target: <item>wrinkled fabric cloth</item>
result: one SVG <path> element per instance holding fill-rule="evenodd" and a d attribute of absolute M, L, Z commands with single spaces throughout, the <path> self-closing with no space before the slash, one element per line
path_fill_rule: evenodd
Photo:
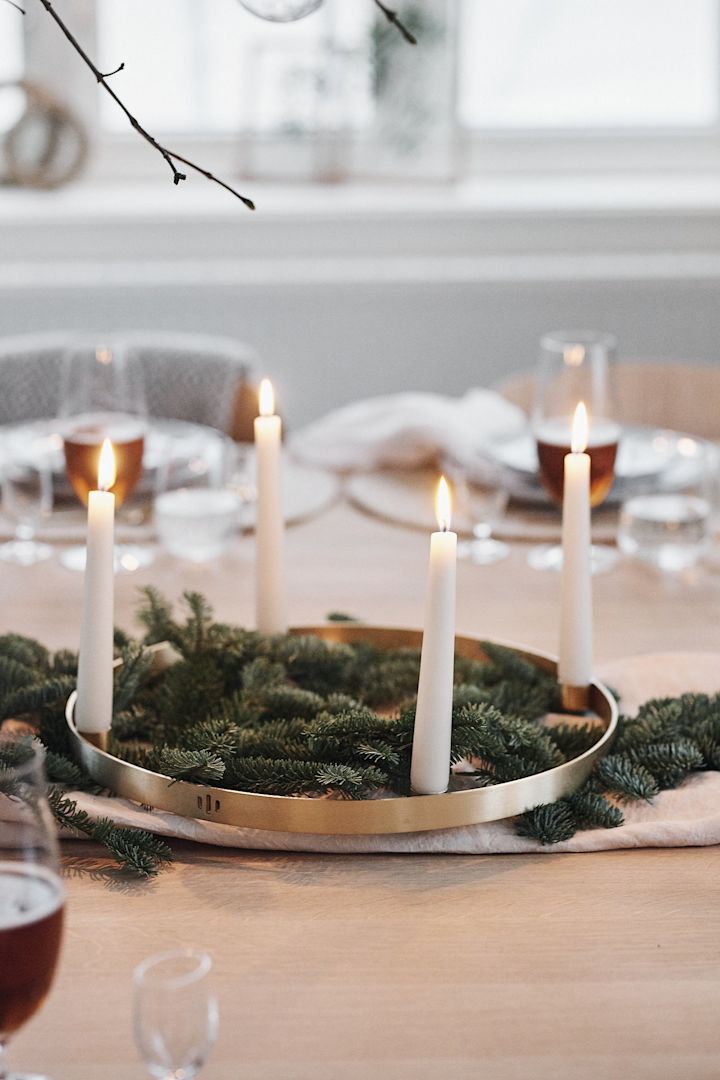
<path fill-rule="evenodd" d="M 110 816 L 119 824 L 144 828 L 161 835 L 231 848 L 327 853 L 431 853 L 486 854 L 587 852 L 628 848 L 720 845 L 720 772 L 705 772 L 692 775 L 679 788 L 662 792 L 651 804 L 637 803 L 624 807 L 625 823 L 620 828 L 583 830 L 569 840 L 549 847 L 515 835 L 512 822 L 506 821 L 420 833 L 384 836 L 320 836 L 263 831 L 182 818 L 171 813 L 145 809 L 127 800 L 76 793 L 78 807 L 95 816 Z M 720 690 L 720 656 L 713 653 L 661 654 L 626 658 L 604 666 L 600 676 L 620 692 L 623 709 L 631 714 L 645 701 L 655 697 L 676 696 L 686 691 L 713 693 Z"/>
<path fill-rule="evenodd" d="M 491 390 L 472 389 L 459 399 L 431 393 L 402 393 L 355 402 L 331 413 L 301 430 L 292 438 L 290 445 L 293 454 L 300 462 L 339 471 L 365 470 L 383 467 L 412 468 L 432 463 L 444 454 L 449 454 L 462 464 L 472 464 L 477 455 L 496 438 L 521 431 L 527 424 L 525 413 Z"/>

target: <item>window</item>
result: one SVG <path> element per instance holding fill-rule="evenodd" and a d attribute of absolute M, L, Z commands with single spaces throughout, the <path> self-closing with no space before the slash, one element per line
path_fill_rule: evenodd
<path fill-rule="evenodd" d="M 372 4 L 360 1 L 329 4 L 294 24 L 273 24 L 256 17 L 232 0 L 148 0 L 98 0 L 98 46 L 101 64 L 108 71 L 125 58 L 127 66 L 114 84 L 151 129 L 163 132 L 204 133 L 300 133 L 338 125 L 360 127 L 369 122 L 372 100 L 368 50 L 373 17 Z M 125 131 L 127 121 L 106 95 L 100 95 L 102 127 L 111 132 Z"/>
<path fill-rule="evenodd" d="M 24 69 L 23 28 L 22 15 L 8 4 L 0 4 L 0 84 L 10 83 L 22 78 Z M 23 97 L 19 91 L 6 87 L 0 86 L 0 132 L 7 131 L 19 117 L 22 109 Z"/>
<path fill-rule="evenodd" d="M 701 128 L 718 122 L 718 0 L 481 0 L 463 0 L 460 62 L 459 118 L 466 127 L 491 130 L 554 129 Z"/>
<path fill-rule="evenodd" d="M 379 15 L 372 0 L 326 0 L 315 13 L 293 24 L 276 24 L 257 19 L 234 0 L 64 0 L 62 12 L 104 71 L 125 63 L 112 85 L 150 131 L 212 167 L 259 176 L 336 179 L 348 176 L 445 178 L 467 172 L 627 168 L 720 168 L 720 0 L 396 0 L 394 5 L 421 42 L 414 50 Z M 29 72 L 41 72 L 49 88 L 75 108 L 97 143 L 96 170 L 111 175 L 157 175 L 157 160 L 129 129 L 126 118 L 89 77 L 46 13 L 38 8 L 31 23 L 26 19 Z M 23 19 L 12 7 L 0 3 L 0 80 L 21 75 Z M 0 97 L 0 131 L 16 118 L 20 103 L 6 89 Z"/>

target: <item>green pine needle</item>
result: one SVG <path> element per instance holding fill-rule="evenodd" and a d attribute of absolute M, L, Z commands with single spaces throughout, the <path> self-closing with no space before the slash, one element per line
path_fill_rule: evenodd
<path fill-rule="evenodd" d="M 602 828 L 607 829 L 621 826 L 624 820 L 622 812 L 604 797 L 598 793 L 583 788 L 566 799 L 567 803 L 575 819 L 578 829 Z"/>
<path fill-rule="evenodd" d="M 183 780 L 214 785 L 223 779 L 225 772 L 225 763 L 219 755 L 207 750 L 185 750 L 169 747 L 163 747 L 157 752 L 155 767 L 157 771 L 176 780 Z"/>
<path fill-rule="evenodd" d="M 516 831 L 520 836 L 536 840 L 545 845 L 555 844 L 571 838 L 577 829 L 577 822 L 570 807 L 564 799 L 555 803 L 539 805 L 519 817 L 516 822 Z"/>
<path fill-rule="evenodd" d="M 77 790 L 86 786 L 88 778 L 82 769 L 73 761 L 65 756 L 51 751 L 47 751 L 45 764 L 48 780 L 53 783 Z"/>
<path fill-rule="evenodd" d="M 281 635 L 268 637 L 215 621 L 205 598 L 191 591 L 183 596 L 184 614 L 177 618 L 170 603 L 155 590 L 145 588 L 139 616 L 147 641 L 169 641 L 181 659 L 161 673 L 154 673 L 140 645 L 120 630 L 115 639 L 125 661 L 116 673 L 111 748 L 118 757 L 179 780 L 276 795 L 352 798 L 408 793 L 419 658 L 418 649 L 381 650 L 365 642 L 338 645 L 313 636 Z M 564 721 L 550 725 L 544 718 L 559 709 L 557 681 L 511 650 L 486 642 L 474 658 L 456 657 L 451 762 L 471 765 L 474 771 L 453 779 L 453 787 L 490 785 L 542 772 L 586 752 L 601 736 L 601 723 Z M 652 799 L 660 790 L 675 786 L 696 770 L 720 767 L 720 695 L 687 694 L 648 701 L 634 717 L 621 717 L 613 753 L 599 762 L 582 790 L 554 804 L 534 808 L 515 822 L 518 831 L 547 845 L 569 838 L 578 829 L 622 825 L 621 802 Z M 74 789 L 94 790 L 93 783 L 74 762 L 64 716 L 65 702 L 76 681 L 77 656 L 69 651 L 51 654 L 41 645 L 19 635 L 0 635 L 0 718 L 14 716 L 34 724 L 47 750 L 52 804 L 58 821 L 92 836 L 135 873 L 148 876 L 169 853 L 131 831 L 85 816 L 64 792 Z"/>
<path fill-rule="evenodd" d="M 650 801 L 659 793 L 660 788 L 654 776 L 644 765 L 636 763 L 628 755 L 613 754 L 601 759 L 596 768 L 597 777 L 608 791 L 612 792 L 621 802 L 637 801 L 641 800 Z"/>

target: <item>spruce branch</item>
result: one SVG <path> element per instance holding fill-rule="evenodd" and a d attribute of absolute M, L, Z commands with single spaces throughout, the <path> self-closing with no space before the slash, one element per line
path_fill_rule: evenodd
<path fill-rule="evenodd" d="M 237 752 L 240 732 L 236 725 L 224 717 L 219 717 L 208 720 L 194 727 L 184 734 L 181 740 L 181 749 L 193 751 L 205 751 L 217 756 L 223 760 Z"/>
<path fill-rule="evenodd" d="M 0 700 L 0 719 L 38 714 L 52 705 L 63 706 L 68 696 L 75 687 L 75 679 L 71 676 L 48 677 L 43 681 L 30 684 L 12 691 Z"/>
<path fill-rule="evenodd" d="M 599 794 L 584 787 L 566 800 L 574 816 L 578 829 L 601 828 L 613 828 L 621 826 L 624 820 L 621 810 Z"/>
<path fill-rule="evenodd" d="M 366 643 L 335 645 L 314 637 L 266 636 L 215 622 L 203 597 L 190 593 L 183 598 L 189 610 L 184 622 L 175 621 L 171 605 L 154 590 L 146 590 L 141 618 L 149 635 L 172 640 L 182 658 L 158 675 L 148 672 L 138 644 L 121 635 L 126 657 L 125 681 L 116 683 L 116 699 L 125 707 L 113 717 L 112 752 L 119 758 L 178 779 L 235 790 L 281 795 L 351 798 L 408 793 L 415 708 L 407 689 L 417 681 L 418 650 L 380 650 Z M 452 740 L 455 786 L 487 786 L 534 774 L 577 757 L 597 741 L 603 728 L 599 723 L 562 721 L 551 727 L 544 718 L 558 695 L 555 681 L 509 650 L 488 643 L 485 659 L 457 658 Z M 579 829 L 619 827 L 624 819 L 617 803 L 653 798 L 660 790 L 678 785 L 692 771 L 720 767 L 720 696 L 690 694 L 647 702 L 634 718 L 622 717 L 613 754 L 600 761 L 582 790 L 555 803 L 534 808 L 516 821 L 516 830 L 547 845 L 568 839 Z M 62 706 L 74 682 L 75 654 L 52 654 L 29 639 L 0 635 L 0 711 L 11 706 L 38 726 L 47 750 L 50 779 L 63 787 L 92 789 L 92 782 L 71 760 Z M 150 873 L 153 852 L 125 830 L 118 836 L 110 823 L 75 815 L 76 809 L 57 788 L 53 803 L 59 821 L 90 833 L 136 873 Z M 376 711 L 378 701 L 389 707 L 387 712 Z"/>
<path fill-rule="evenodd" d="M 78 667 L 78 654 L 70 650 L 64 649 L 58 651 L 53 655 L 49 666 L 49 670 L 53 675 L 60 676 L 65 675 L 76 676 Z"/>
<path fill-rule="evenodd" d="M 0 655 L 14 660 L 28 668 L 35 670 L 39 668 L 45 670 L 49 661 L 49 654 L 47 649 L 38 642 L 19 634 L 10 633 L 0 636 Z"/>
<path fill-rule="evenodd" d="M 18 738 L 0 740 L 0 771 L 12 770 L 27 762 L 34 754 L 31 735 L 25 735 Z"/>
<path fill-rule="evenodd" d="M 293 795 L 318 793 L 333 794 L 348 798 L 360 798 L 369 791 L 387 785 L 387 777 L 375 767 L 358 768 L 340 763 L 275 759 L 257 757 L 236 759 L 229 767 L 228 772 L 233 785 L 241 790 L 266 794 Z"/>
<path fill-rule="evenodd" d="M 137 612 L 137 619 L 145 627 L 146 633 L 144 639 L 145 644 L 153 644 L 168 640 L 172 644 L 177 644 L 180 636 L 180 629 L 174 620 L 172 604 L 153 586 L 144 586 L 139 590 L 143 598 Z"/>
<path fill-rule="evenodd" d="M 539 805 L 519 817 L 516 822 L 516 831 L 520 836 L 537 840 L 544 845 L 550 845 L 570 839 L 576 831 L 577 823 L 570 807 L 564 799 L 555 803 Z"/>
<path fill-rule="evenodd" d="M 612 754 L 600 760 L 596 768 L 596 775 L 607 791 L 612 792 L 621 802 L 636 801 L 651 801 L 659 792 L 660 788 L 654 776 L 644 765 L 634 762 L 629 756 L 622 754 Z"/>
<path fill-rule="evenodd" d="M 108 818 L 93 819 L 86 811 L 79 810 L 75 801 L 67 797 L 59 788 L 51 786 L 47 796 L 56 820 L 61 826 L 71 831 L 80 832 L 101 843 L 122 867 L 142 877 L 151 877 L 156 875 L 161 865 L 172 860 L 172 851 L 162 840 L 145 830 L 118 827 Z"/>
<path fill-rule="evenodd" d="M 648 769 L 662 789 L 674 788 L 692 771 L 702 768 L 704 764 L 703 754 L 695 743 L 688 739 L 678 739 L 672 742 L 656 744 L 646 744 L 636 749 L 629 751 L 628 756 L 631 761 Z"/>
<path fill-rule="evenodd" d="M 207 750 L 185 750 L 168 747 L 163 747 L 153 756 L 153 767 L 159 772 L 170 777 L 174 780 L 184 780 L 213 785 L 221 781 L 225 772 L 225 763 L 219 755 Z"/>
<path fill-rule="evenodd" d="M 36 681 L 36 675 L 32 668 L 11 657 L 0 655 L 0 693 L 4 696 L 13 691 L 27 687 Z"/>
<path fill-rule="evenodd" d="M 107 81 L 108 77 L 100 71 L 62 18 L 57 12 L 51 0 L 38 0 L 57 25 L 67 40 L 93 74 L 95 78 L 125 115 L 132 128 L 151 146 L 160 154 L 171 170 L 173 182 L 176 186 L 187 178 L 187 174 L 178 169 L 176 162 L 186 166 L 223 188 L 238 199 L 250 210 L 255 210 L 254 202 L 242 194 L 226 182 L 196 163 L 164 146 L 148 132 L 131 112 Z"/>
<path fill-rule="evenodd" d="M 159 727 L 156 717 L 146 708 L 139 704 L 135 704 L 120 712 L 114 714 L 112 720 L 112 733 L 115 740 L 122 740 L 145 739 L 152 741 L 155 734 Z"/>
<path fill-rule="evenodd" d="M 546 728 L 545 731 L 567 760 L 580 756 L 598 742 L 603 733 L 604 729 L 601 724 L 591 723 L 559 723 Z"/>
<path fill-rule="evenodd" d="M 86 785 L 88 779 L 81 769 L 75 762 L 61 754 L 47 750 L 45 763 L 48 780 L 53 783 L 77 790 Z"/>
<path fill-rule="evenodd" d="M 248 729 L 240 731 L 236 740 L 233 757 L 260 757 L 270 759 L 295 759 L 299 761 L 311 760 L 321 756 L 315 747 L 311 746 L 302 729 L 304 721 L 272 721 L 256 729 Z"/>
<path fill-rule="evenodd" d="M 113 692 L 113 712 L 120 713 L 125 711 L 137 695 L 140 688 L 144 683 L 149 675 L 152 664 L 152 655 L 138 643 L 130 643 L 121 650 L 122 663 L 115 673 Z"/>

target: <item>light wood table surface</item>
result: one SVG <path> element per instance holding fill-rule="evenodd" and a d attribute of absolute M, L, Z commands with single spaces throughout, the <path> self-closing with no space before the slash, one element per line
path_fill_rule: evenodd
<path fill-rule="evenodd" d="M 717 849 L 660 850 L 582 855 L 484 856 L 330 856 L 233 852 L 175 843 L 176 862 L 153 883 L 127 883 L 91 844 L 65 844 L 68 925 L 60 972 L 48 1003 L 11 1046 L 12 1063 L 45 1071 L 59 1080 L 128 1080 L 145 1075 L 133 1046 L 130 1021 L 132 967 L 149 953 L 183 944 L 201 944 L 213 953 L 222 1014 L 220 1038 L 204 1074 L 210 1080 L 325 1080 L 387 1077 L 393 1080 L 488 1077 L 494 1080 L 622 1080 L 709 1080 L 720 1076 L 720 868 Z M 288 533 L 293 622 L 319 622 L 331 610 L 349 612 L 371 622 L 417 627 L 421 621 L 428 538 L 421 533 L 390 527 L 341 505 Z M 673 580 L 625 563 L 595 582 L 597 655 L 600 662 L 644 651 L 720 650 L 720 572 L 711 568 Z M 458 630 L 555 650 L 558 577 L 528 570 L 525 546 L 517 545 L 508 561 L 489 568 L 460 565 L 458 597 Z M 52 646 L 75 645 L 80 630 L 81 577 L 48 564 L 29 570 L 0 567 L 0 629 L 30 633 Z M 189 587 L 206 592 L 221 619 L 249 622 L 252 614 L 252 540 L 246 538 L 218 565 L 194 568 L 161 556 L 151 570 L 117 580 L 117 622 L 129 628 L 138 585 L 151 581 L 172 596 Z"/>

